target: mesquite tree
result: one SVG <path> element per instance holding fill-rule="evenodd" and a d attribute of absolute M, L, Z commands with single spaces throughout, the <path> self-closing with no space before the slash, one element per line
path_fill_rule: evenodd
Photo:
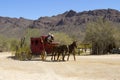
<path fill-rule="evenodd" d="M 90 54 L 105 54 L 109 52 L 111 52 L 109 51 L 115 47 L 115 45 L 114 32 L 114 28 L 111 22 L 105 21 L 101 19 L 99 19 L 95 22 L 92 22 L 87 25 L 86 33 L 85 40 L 86 41 L 92 43 L 92 53 Z"/>

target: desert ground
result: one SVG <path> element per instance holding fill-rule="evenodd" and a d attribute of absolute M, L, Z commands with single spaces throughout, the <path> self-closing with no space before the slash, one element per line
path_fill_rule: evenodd
<path fill-rule="evenodd" d="M 48 56 L 46 61 L 42 61 L 38 58 L 34 58 L 30 61 L 23 61 L 15 60 L 11 58 L 12 54 L 9 52 L 1 52 L 0 55 L 0 80 L 120 80 L 120 55 L 117 54 L 113 55 L 103 55 L 95 56 L 97 55 L 87 56 L 76 56 L 77 60 L 75 61 L 74 62 L 72 54 L 69 61 L 61 62 L 63 61 L 58 62 L 54 62 L 50 60 L 50 56 L 49 58 Z"/>

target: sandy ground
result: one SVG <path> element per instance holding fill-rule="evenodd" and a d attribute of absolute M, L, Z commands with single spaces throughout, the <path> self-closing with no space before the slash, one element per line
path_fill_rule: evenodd
<path fill-rule="evenodd" d="M 14 60 L 8 57 L 12 56 L 11 55 L 11 53 L 5 52 L 1 53 L 0 54 L 0 80 L 120 80 L 120 55 L 111 55 L 93 56 L 76 56 L 77 60 L 78 61 L 73 61 L 73 56 L 70 56 L 70 61 L 62 62 L 54 62 L 50 61 L 50 57 L 47 58 L 47 61 L 42 61 L 39 59 L 34 59 L 31 61 L 22 61 Z"/>

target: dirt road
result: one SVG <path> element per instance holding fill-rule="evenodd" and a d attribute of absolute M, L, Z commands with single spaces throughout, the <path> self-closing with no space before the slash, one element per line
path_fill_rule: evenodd
<path fill-rule="evenodd" d="M 77 56 L 77 61 L 73 61 L 73 56 L 70 56 L 70 61 L 62 62 L 52 62 L 50 61 L 50 57 L 47 58 L 47 61 L 41 61 L 38 59 L 34 59 L 31 61 L 22 61 L 14 60 L 8 57 L 12 56 L 11 55 L 11 53 L 5 52 L 1 53 L 0 54 L 0 80 L 120 80 L 120 55 L 111 55 L 93 56 Z"/>

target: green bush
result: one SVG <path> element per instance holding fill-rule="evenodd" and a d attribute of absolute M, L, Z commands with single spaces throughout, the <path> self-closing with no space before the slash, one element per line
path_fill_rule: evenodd
<path fill-rule="evenodd" d="M 15 59 L 22 60 L 30 60 L 32 57 L 30 47 L 29 47 L 25 45 L 23 47 L 17 46 L 18 48 L 17 47 L 15 54 L 14 52 L 15 58 Z"/>

